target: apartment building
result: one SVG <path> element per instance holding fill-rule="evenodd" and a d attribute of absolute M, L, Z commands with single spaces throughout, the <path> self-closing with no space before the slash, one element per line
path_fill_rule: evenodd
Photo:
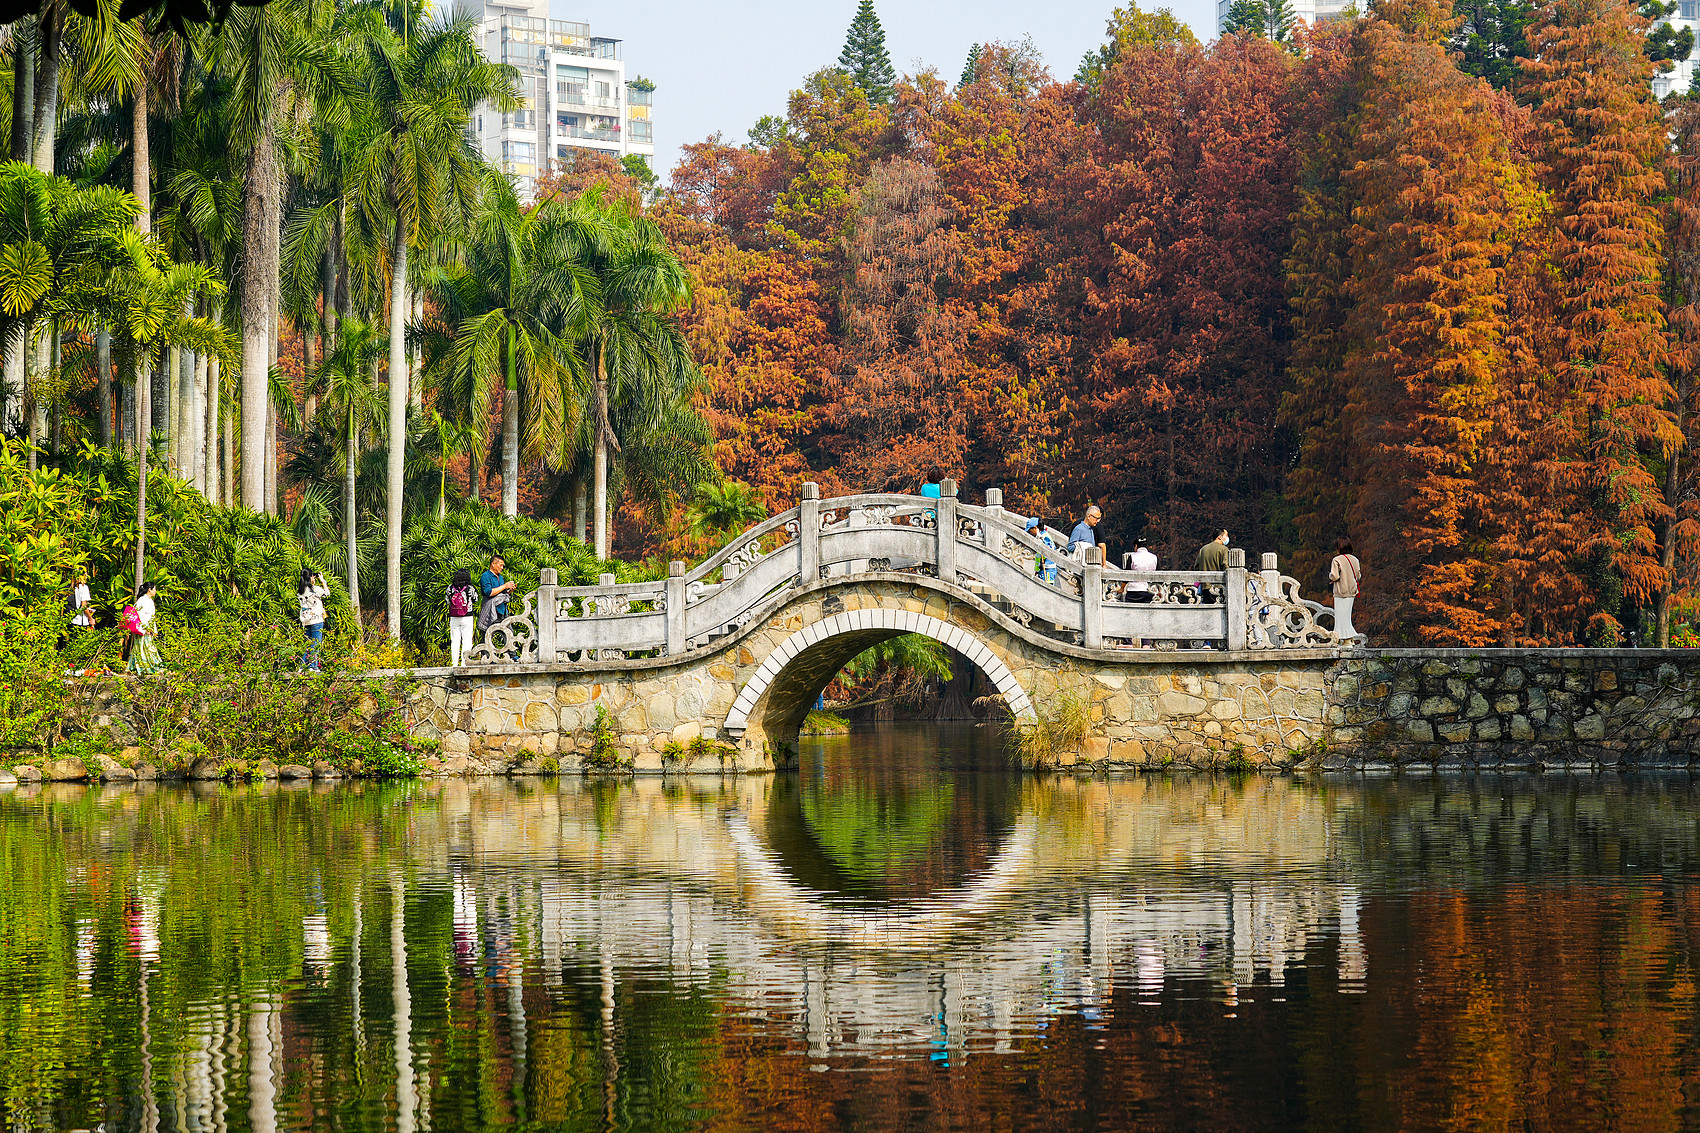
<path fill-rule="evenodd" d="M 491 162 L 515 178 L 522 201 L 534 196 L 537 178 L 555 162 L 571 159 L 575 150 L 603 152 L 617 159 L 636 153 L 653 163 L 654 149 L 651 114 L 654 94 L 647 84 L 629 85 L 619 40 L 592 35 L 589 23 L 549 19 L 547 0 L 537 2 L 482 5 L 482 42 L 487 58 L 516 68 L 522 108 L 507 114 L 484 105 L 475 112 L 473 126 L 476 143 Z"/>

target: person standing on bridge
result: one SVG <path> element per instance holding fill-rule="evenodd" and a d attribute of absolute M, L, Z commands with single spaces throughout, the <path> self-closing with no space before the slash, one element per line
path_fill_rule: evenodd
<path fill-rule="evenodd" d="M 475 643 L 475 627 L 480 604 L 479 591 L 473 587 L 468 568 L 458 568 L 446 592 L 451 640 L 451 667 L 458 668 L 462 666 L 463 660 Z"/>
<path fill-rule="evenodd" d="M 481 576 L 480 585 L 482 596 L 485 602 L 509 593 L 515 589 L 516 583 L 504 579 L 505 560 L 498 554 L 492 557 L 489 567 Z M 494 621 L 501 621 L 508 617 L 508 604 L 505 598 L 494 607 Z"/>
<path fill-rule="evenodd" d="M 1332 561 L 1329 576 L 1332 585 L 1335 628 L 1337 637 L 1341 640 L 1358 635 L 1351 621 L 1352 609 L 1359 591 L 1361 576 L 1361 563 L 1353 553 L 1353 546 L 1349 537 L 1341 536 L 1334 541 L 1336 555 Z"/>
<path fill-rule="evenodd" d="M 1227 549 L 1230 539 L 1229 532 L 1225 529 L 1220 531 L 1214 539 L 1204 545 L 1198 552 L 1195 567 L 1197 571 L 1221 572 L 1226 570 Z"/>
<path fill-rule="evenodd" d="M 1068 555 L 1083 561 L 1084 557 L 1081 548 L 1098 546 L 1095 530 L 1103 515 L 1097 504 L 1089 505 L 1082 520 L 1076 526 L 1071 534 L 1067 551 Z"/>
<path fill-rule="evenodd" d="M 1033 516 L 1026 521 L 1025 529 L 1028 535 L 1036 539 L 1047 549 L 1055 550 L 1055 544 L 1039 517 Z M 1057 565 L 1054 559 L 1047 555 L 1038 557 L 1036 564 L 1036 573 L 1047 583 L 1053 586 L 1057 584 Z"/>

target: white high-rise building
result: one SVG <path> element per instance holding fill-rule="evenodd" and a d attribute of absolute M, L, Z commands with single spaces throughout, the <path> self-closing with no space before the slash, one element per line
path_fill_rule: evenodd
<path fill-rule="evenodd" d="M 1696 43 L 1696 50 L 1692 52 L 1689 59 L 1676 63 L 1672 70 L 1654 76 L 1652 84 L 1655 97 L 1662 98 L 1671 93 L 1686 93 L 1695 74 L 1696 62 L 1695 55 L 1700 53 L 1700 43 Z M 1693 29 L 1700 38 L 1700 0 L 1679 0 L 1677 13 L 1673 17 L 1659 22 L 1670 24 L 1678 30 Z"/>
<path fill-rule="evenodd" d="M 653 165 L 654 149 L 651 115 L 654 94 L 647 84 L 629 87 L 619 40 L 593 36 L 588 23 L 547 19 L 547 0 L 516 0 L 510 3 L 485 3 L 482 8 L 482 44 L 488 59 L 516 67 L 522 108 L 506 114 L 484 105 L 474 113 L 474 138 L 489 161 L 515 178 L 521 199 L 529 202 L 535 193 L 536 179 L 556 162 L 570 159 L 575 151 L 598 151 L 618 159 L 636 153 Z"/>
<path fill-rule="evenodd" d="M 1290 0 L 1290 9 L 1294 23 L 1302 22 L 1313 27 L 1319 23 L 1342 17 L 1352 5 L 1352 0 Z M 1233 0 L 1217 0 L 1216 11 L 1216 35 L 1220 37 Z M 1359 10 L 1363 10 L 1364 4 L 1358 4 Z"/>

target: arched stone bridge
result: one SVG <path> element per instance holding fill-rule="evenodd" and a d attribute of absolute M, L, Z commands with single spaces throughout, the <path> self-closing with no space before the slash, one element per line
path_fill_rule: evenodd
<path fill-rule="evenodd" d="M 1323 674 L 1340 654 L 1328 609 L 1299 598 L 1297 582 L 1278 574 L 1271 555 L 1260 573 L 1245 570 L 1242 551 L 1230 551 L 1227 571 L 1130 573 L 1103 567 L 1094 548 L 1073 559 L 1029 535 L 992 490 L 984 507 L 962 503 L 948 480 L 939 498 L 871 494 L 823 501 L 811 483 L 797 506 L 753 528 L 690 573 L 678 562 L 664 581 L 558 587 L 550 570 L 511 618 L 493 627 L 462 670 L 429 670 L 416 727 L 443 736 L 447 754 L 507 754 L 526 748 L 569 766 L 591 748 L 601 711 L 622 757 L 641 769 L 785 766 L 808 708 L 844 664 L 871 644 L 916 632 L 943 642 L 983 671 L 1018 721 L 1048 718 L 1066 695 L 1089 701 L 1092 727 L 1082 757 L 1144 761 L 1239 747 L 1273 753 L 1302 748 L 1320 736 L 1326 713 Z M 728 746 L 688 753 L 698 735 Z M 1127 587 L 1151 594 L 1149 602 L 1124 601 Z"/>

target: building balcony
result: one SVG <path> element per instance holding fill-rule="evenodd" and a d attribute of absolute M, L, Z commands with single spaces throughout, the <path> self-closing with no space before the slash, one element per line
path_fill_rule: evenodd
<path fill-rule="evenodd" d="M 604 142 L 618 144 L 621 140 L 621 131 L 618 126 L 602 129 L 577 126 L 565 126 L 557 124 L 556 132 L 558 136 L 582 140 Z"/>

